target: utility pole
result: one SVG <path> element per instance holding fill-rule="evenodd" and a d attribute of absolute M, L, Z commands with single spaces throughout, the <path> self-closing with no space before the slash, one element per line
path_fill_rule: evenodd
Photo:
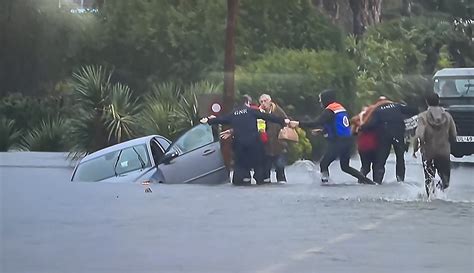
<path fill-rule="evenodd" d="M 232 109 L 234 104 L 235 90 L 235 79 L 234 75 L 235 71 L 235 34 L 236 24 L 239 7 L 239 0 L 227 0 L 227 16 L 226 31 L 225 48 L 224 71 L 224 83 L 223 106 L 223 113 L 225 114 L 229 113 Z M 227 167 L 230 167 L 231 157 L 231 145 L 230 140 L 222 141 L 223 156 Z"/>

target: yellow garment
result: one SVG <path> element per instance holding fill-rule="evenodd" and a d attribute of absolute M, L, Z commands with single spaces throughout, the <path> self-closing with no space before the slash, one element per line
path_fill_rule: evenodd
<path fill-rule="evenodd" d="M 266 124 L 265 120 L 261 119 L 258 119 L 257 122 L 257 127 L 259 132 L 265 132 L 266 128 Z"/>

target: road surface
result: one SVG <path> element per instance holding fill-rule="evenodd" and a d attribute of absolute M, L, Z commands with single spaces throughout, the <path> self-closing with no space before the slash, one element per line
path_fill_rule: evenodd
<path fill-rule="evenodd" d="M 385 183 L 379 186 L 357 185 L 355 180 L 339 171 L 337 161 L 331 167 L 332 186 L 320 186 L 317 166 L 308 161 L 299 162 L 287 168 L 288 184 L 249 187 L 184 185 L 152 185 L 153 193 L 145 193 L 142 184 L 72 183 L 68 181 L 72 170 L 62 154 L 46 153 L 0 154 L 0 192 L 1 202 L 0 271 L 5 273 L 100 272 L 128 273 L 133 272 L 217 272 L 326 272 L 474 272 L 474 167 L 470 164 L 457 164 L 452 173 L 451 187 L 447 193 L 429 201 L 424 195 L 422 170 L 419 163 L 407 156 L 407 183 L 395 182 L 393 159 L 388 162 Z"/>

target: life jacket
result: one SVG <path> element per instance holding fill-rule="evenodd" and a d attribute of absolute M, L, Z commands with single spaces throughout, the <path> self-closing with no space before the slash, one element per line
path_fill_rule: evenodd
<path fill-rule="evenodd" d="M 332 123 L 326 124 L 324 126 L 328 138 L 349 137 L 351 136 L 351 131 L 350 124 L 347 112 L 345 108 L 340 104 L 336 102 L 333 102 L 326 107 L 326 109 L 330 110 L 335 114 L 334 119 Z"/>

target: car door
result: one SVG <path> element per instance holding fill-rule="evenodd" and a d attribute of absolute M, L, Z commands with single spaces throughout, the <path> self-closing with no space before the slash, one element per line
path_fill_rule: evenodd
<path fill-rule="evenodd" d="M 217 134 L 213 134 L 213 128 L 208 125 L 201 124 L 192 128 L 176 140 L 169 148 L 165 156 L 169 159 L 159 164 L 158 168 L 161 171 L 164 178 L 164 183 L 186 183 L 209 184 L 217 184 L 229 181 L 229 173 L 225 166 L 221 152 Z"/>

